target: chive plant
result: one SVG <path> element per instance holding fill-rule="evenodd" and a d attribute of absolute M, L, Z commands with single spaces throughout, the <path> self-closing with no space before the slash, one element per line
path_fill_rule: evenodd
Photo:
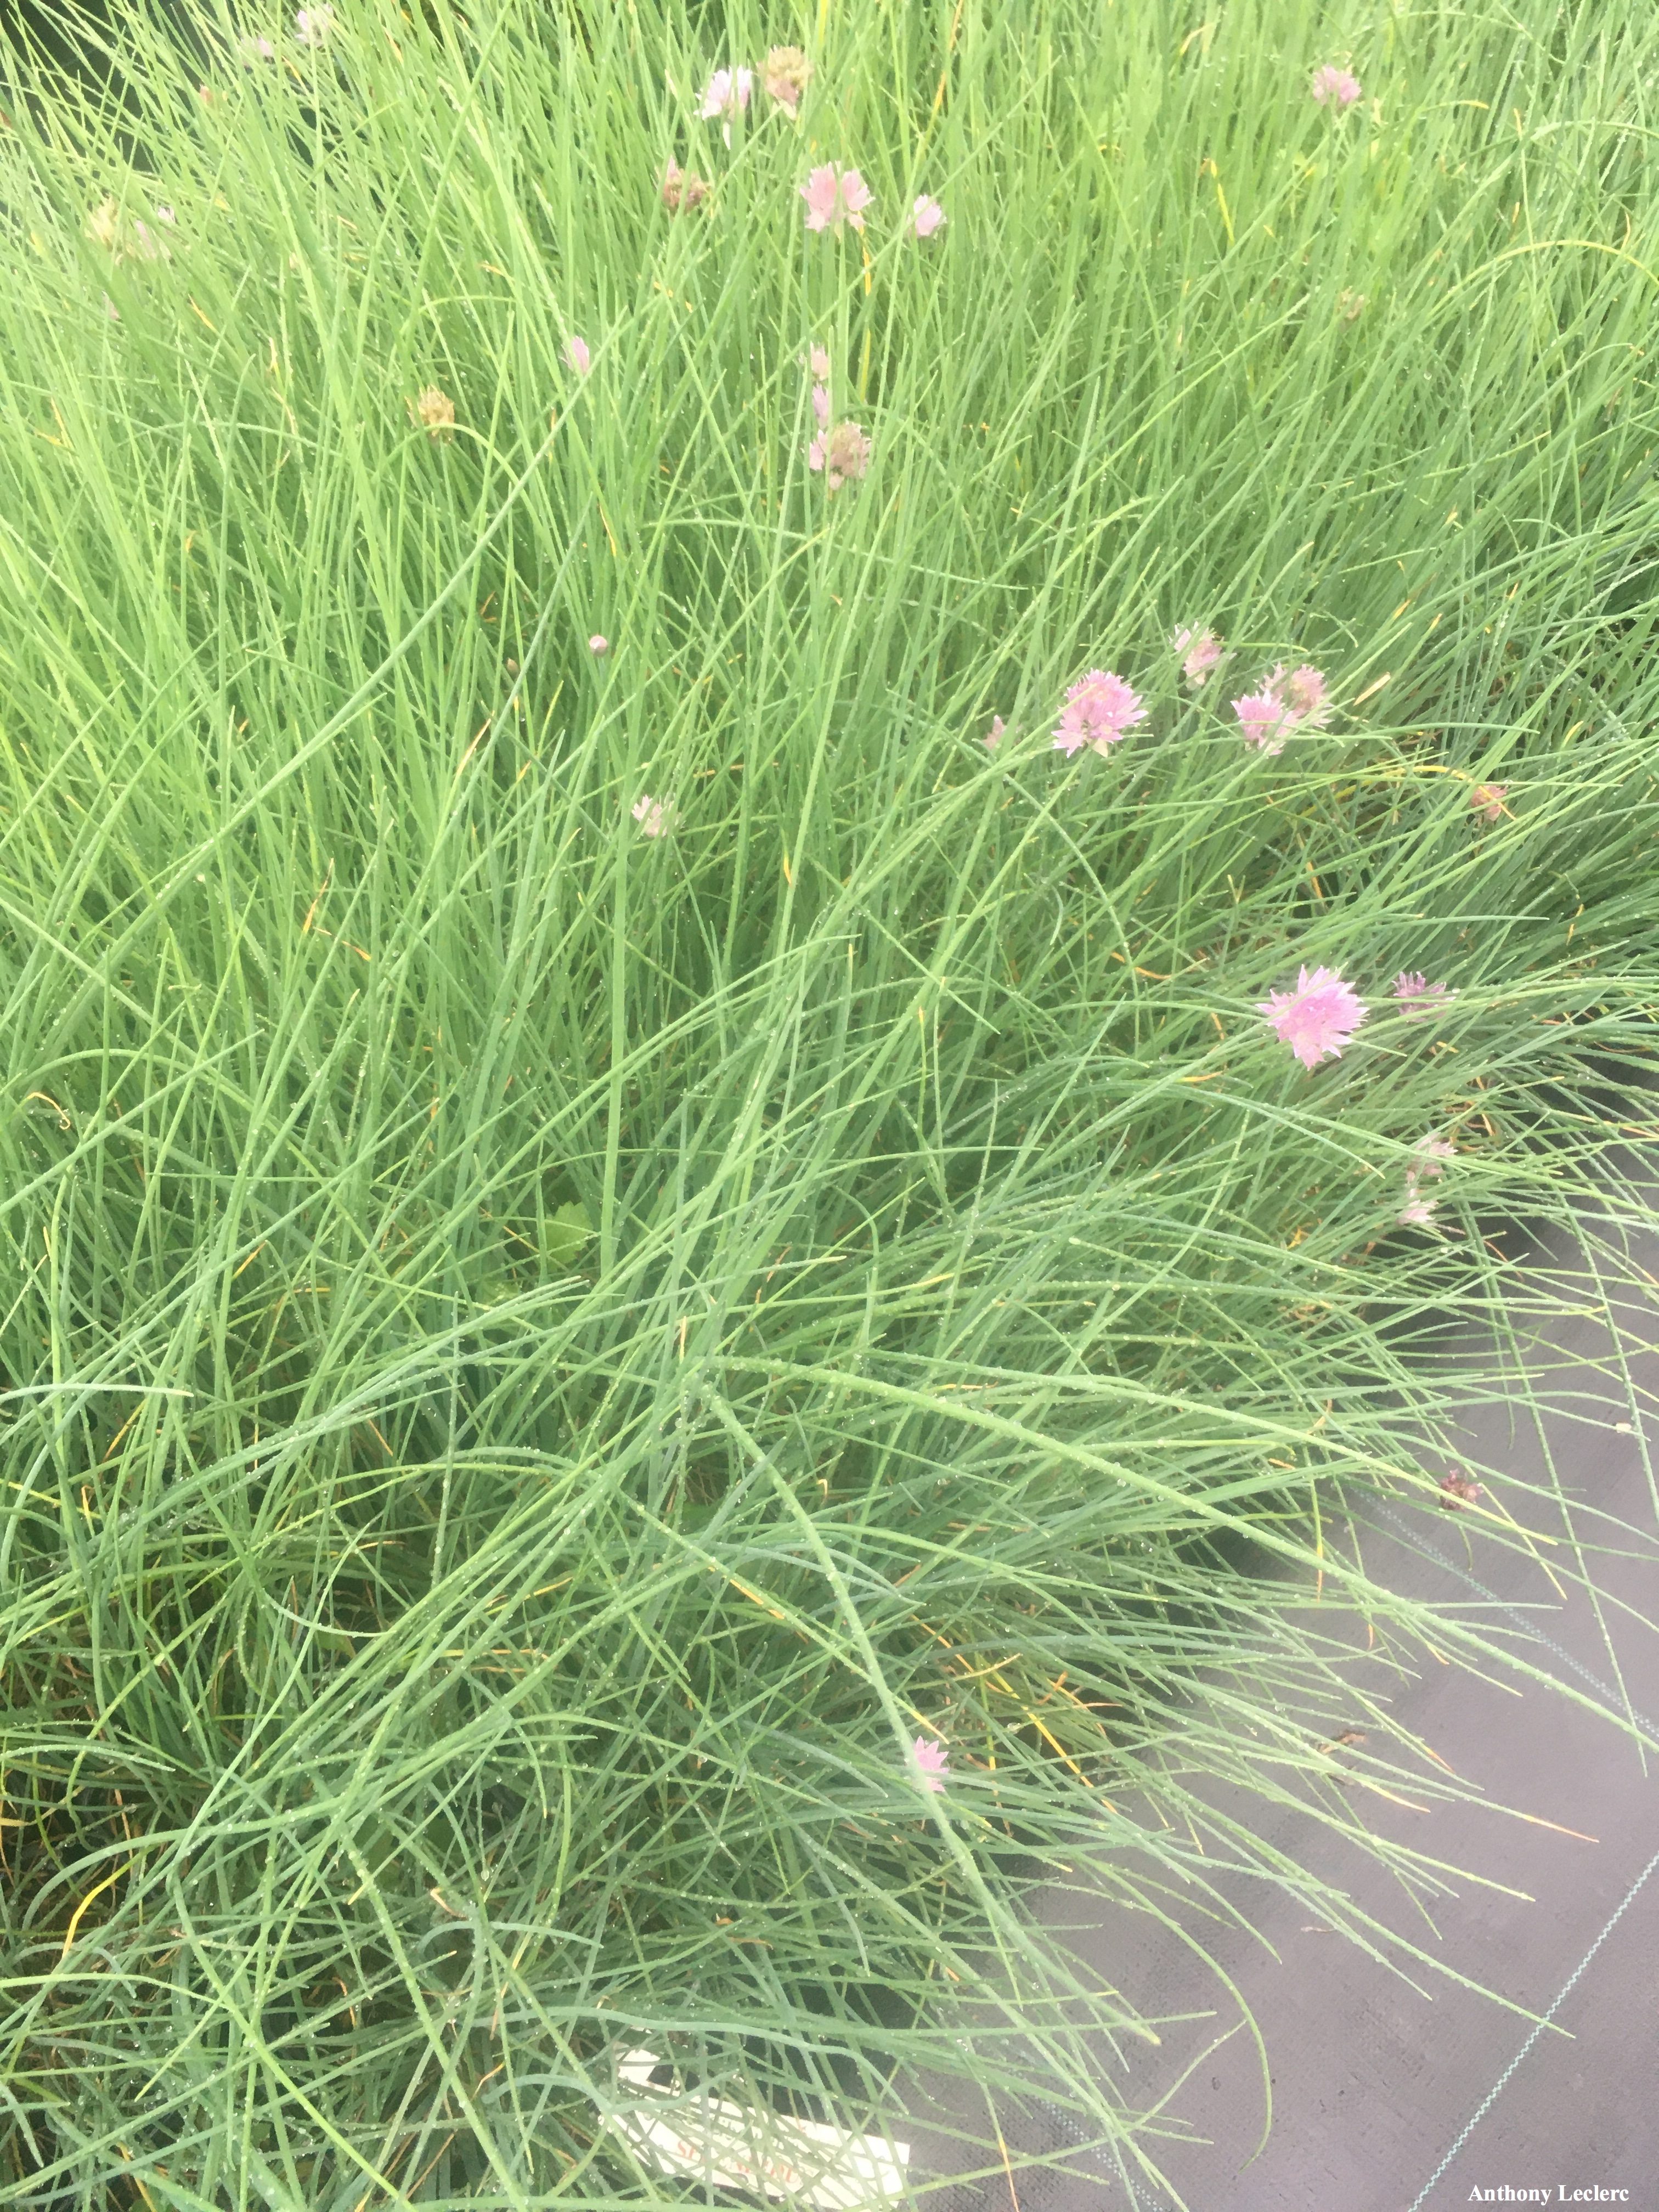
<path fill-rule="evenodd" d="M 1375 8 L 1024 1 L 823 0 L 782 12 L 672 0 L 344 0 L 302 11 L 192 9 L 190 41 L 129 6 L 113 26 L 137 122 L 12 61 L 0 145 L 0 2204 L 173 2208 L 618 2205 L 684 2193 L 611 2126 L 620 2054 L 672 2055 L 720 2094 L 900 2134 L 908 2082 L 952 2075 L 985 2101 L 978 2163 L 1003 2171 L 994 2111 L 1066 2074 L 1081 2122 L 1154 2186 L 1157 2139 L 1082 2059 L 1088 2026 L 1147 2033 L 1045 1945 L 1021 1901 L 1051 1871 L 1149 1911 L 1210 1893 L 1216 1856 L 1285 1884 L 1402 1972 L 1441 1970 L 1418 1917 L 1384 1926 L 1262 1840 L 1287 1805 L 1345 1832 L 1420 1903 L 1449 1884 L 1432 1852 L 1364 1824 L 1367 1792 L 1465 1796 L 1392 1713 L 1389 1687 L 1425 1651 L 1516 1681 L 1536 1670 L 1474 1616 L 1390 1589 L 1339 1538 L 1350 1501 L 1459 1516 L 1474 1547 L 1528 1548 L 1534 1497 L 1503 1465 L 1446 1468 L 1461 1410 L 1510 1383 L 1516 1348 L 1633 1272 L 1616 1146 L 1642 1133 L 1656 974 L 1653 46 L 1635 0 Z M 1583 1275 L 1522 1273 L 1496 1228 L 1517 1216 L 1580 1231 Z M 1562 1586 L 1595 1593 L 1599 1547 L 1649 1543 L 1563 1499 Z M 1487 1327 L 1491 1353 L 1448 1365 L 1448 1321 Z"/>

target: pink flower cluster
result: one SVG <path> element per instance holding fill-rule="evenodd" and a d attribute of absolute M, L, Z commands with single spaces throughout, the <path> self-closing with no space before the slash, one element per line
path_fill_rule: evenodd
<path fill-rule="evenodd" d="M 1401 1011 L 1407 1018 L 1417 1020 L 1426 1018 L 1443 1008 L 1447 1000 L 1456 995 L 1443 982 L 1429 982 L 1423 973 L 1401 971 L 1392 987 L 1392 994 L 1401 1004 Z"/>
<path fill-rule="evenodd" d="M 1438 1200 L 1422 1196 L 1420 1183 L 1442 1176 L 1444 1163 L 1455 1157 L 1455 1147 L 1449 1140 L 1431 1133 L 1420 1139 L 1413 1152 L 1405 1178 L 1405 1201 L 1397 1218 L 1399 1225 L 1431 1226 Z"/>
<path fill-rule="evenodd" d="M 1092 670 L 1069 688 L 1054 738 L 1054 746 L 1070 757 L 1087 744 L 1103 756 L 1112 744 L 1121 741 L 1130 727 L 1146 718 L 1139 696 L 1113 671 Z"/>
<path fill-rule="evenodd" d="M 856 167 L 841 169 L 832 163 L 813 167 L 799 192 L 806 203 L 805 222 L 808 231 L 821 232 L 833 226 L 838 234 L 844 222 L 860 232 L 864 229 L 864 211 L 872 205 L 873 198 Z"/>
<path fill-rule="evenodd" d="M 752 88 L 752 72 L 744 67 L 735 70 L 716 70 L 710 76 L 698 114 L 703 118 L 732 118 L 748 109 Z"/>
<path fill-rule="evenodd" d="M 846 481 L 861 479 L 866 472 L 872 450 L 870 441 L 860 425 L 845 421 L 831 425 L 830 359 L 825 349 L 815 346 L 810 350 L 809 363 L 815 380 L 811 397 L 818 431 L 808 448 L 808 468 L 825 475 L 827 491 L 833 495 Z"/>
<path fill-rule="evenodd" d="M 1362 88 L 1358 79 L 1345 70 L 1327 64 L 1315 72 L 1310 88 L 1311 96 L 1317 104 L 1332 106 L 1336 111 L 1345 110 L 1361 97 Z"/>
<path fill-rule="evenodd" d="M 1321 966 L 1310 975 L 1304 964 L 1294 992 L 1273 992 L 1257 1006 L 1279 1036 L 1310 1070 L 1327 1054 L 1336 1058 L 1370 1012 L 1339 975 Z M 1391 988 L 1408 1019 L 1428 1018 L 1455 996 L 1443 982 L 1429 983 L 1423 974 L 1401 971 Z M 1437 1153 L 1442 1139 L 1426 1139 L 1419 1151 L 1425 1158 L 1450 1156 L 1449 1151 Z M 1419 1174 L 1432 1176 L 1440 1170 L 1432 1165 L 1419 1168 Z"/>
<path fill-rule="evenodd" d="M 1188 681 L 1194 689 L 1200 688 L 1224 658 L 1223 642 L 1212 631 L 1206 629 L 1196 635 L 1191 627 L 1183 627 L 1176 631 L 1170 641 L 1172 650 L 1184 655 L 1183 671 Z"/>
<path fill-rule="evenodd" d="M 919 1735 L 914 1741 L 912 1748 L 915 1759 L 928 1789 L 934 1792 L 941 1792 L 945 1787 L 944 1777 L 949 1774 L 945 1747 Z"/>
<path fill-rule="evenodd" d="M 799 191 L 806 204 L 805 222 L 808 231 L 820 232 L 833 228 L 839 236 L 843 222 L 862 233 L 865 212 L 873 205 L 873 197 L 856 167 L 842 168 L 832 163 L 814 167 Z M 946 222 L 946 212 L 936 199 L 923 194 L 915 198 L 908 230 L 915 240 L 926 240 Z"/>
<path fill-rule="evenodd" d="M 797 115 L 805 88 L 815 70 L 803 51 L 790 45 L 771 48 L 762 70 L 762 85 L 766 95 L 793 118 Z M 730 121 L 750 106 L 754 81 L 752 70 L 739 67 L 715 70 L 710 76 L 699 112 L 702 119 L 723 119 L 725 140 L 730 144 Z"/>
<path fill-rule="evenodd" d="M 1338 973 L 1319 965 L 1311 975 L 1303 964 L 1293 992 L 1271 992 L 1267 1000 L 1256 1005 L 1280 1041 L 1287 1044 L 1304 1066 L 1312 1070 L 1326 1054 L 1338 1058 L 1370 1011 Z"/>
<path fill-rule="evenodd" d="M 1326 696 L 1326 679 L 1320 671 L 1305 664 L 1287 675 L 1281 663 L 1265 678 L 1260 690 L 1231 702 L 1245 740 L 1269 757 L 1282 752 L 1286 738 L 1299 727 L 1322 728 L 1328 720 L 1332 707 Z"/>

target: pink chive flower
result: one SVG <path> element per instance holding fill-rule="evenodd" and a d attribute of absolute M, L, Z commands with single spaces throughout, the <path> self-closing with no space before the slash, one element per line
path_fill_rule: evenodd
<path fill-rule="evenodd" d="M 1344 110 L 1360 98 L 1362 90 L 1359 82 L 1346 70 L 1328 64 L 1315 71 L 1310 88 L 1312 99 L 1322 106 L 1334 103 L 1338 109 Z"/>
<path fill-rule="evenodd" d="M 1402 1012 L 1410 1019 L 1427 1018 L 1442 1009 L 1446 1001 L 1456 995 L 1443 982 L 1430 982 L 1421 971 L 1402 971 L 1395 977 L 1391 994 L 1401 1002 Z"/>
<path fill-rule="evenodd" d="M 728 120 L 748 107 L 752 88 L 752 71 L 739 67 L 735 72 L 729 70 L 717 70 L 711 75 L 699 113 L 703 119 L 725 116 Z"/>
<path fill-rule="evenodd" d="M 1285 739 L 1281 732 L 1292 726 L 1294 719 L 1285 702 L 1269 688 L 1237 698 L 1231 702 L 1245 739 L 1266 755 L 1272 756 L 1283 752 Z"/>
<path fill-rule="evenodd" d="M 1297 668 L 1280 685 L 1281 671 L 1277 668 L 1268 687 L 1285 696 L 1296 722 L 1314 727 L 1322 726 L 1328 720 L 1332 708 L 1325 695 L 1325 678 L 1321 672 L 1309 665 Z"/>
<path fill-rule="evenodd" d="M 806 204 L 806 226 L 809 230 L 821 232 L 833 224 L 838 234 L 842 222 L 849 222 L 856 230 L 863 231 L 863 211 L 872 204 L 872 197 L 856 167 L 840 171 L 833 165 L 823 165 L 811 170 L 800 192 Z"/>
<path fill-rule="evenodd" d="M 1443 1164 L 1456 1158 L 1456 1148 L 1449 1139 L 1431 1133 L 1421 1139 L 1414 1149 L 1409 1174 L 1413 1179 L 1428 1180 L 1437 1178 L 1443 1173 Z"/>
<path fill-rule="evenodd" d="M 1494 823 L 1500 819 L 1504 811 L 1504 802 L 1510 787 L 1506 784 L 1481 783 L 1474 786 L 1471 793 L 1469 803 L 1475 814 Z"/>
<path fill-rule="evenodd" d="M 813 385 L 811 397 L 814 415 L 821 428 L 827 428 L 830 410 L 830 395 L 827 386 L 822 383 Z"/>
<path fill-rule="evenodd" d="M 1443 1509 L 1456 1510 L 1461 1510 L 1463 1504 L 1475 1503 L 1482 1496 L 1481 1486 L 1462 1470 L 1453 1470 L 1443 1478 L 1439 1485 Z"/>
<path fill-rule="evenodd" d="M 934 1792 L 942 1792 L 945 1787 L 944 1777 L 949 1774 L 946 1753 L 944 1747 L 919 1735 L 913 1743 L 913 1753 L 929 1790 Z"/>
<path fill-rule="evenodd" d="M 103 295 L 105 313 L 109 319 L 120 319 L 119 311 L 106 292 Z"/>
<path fill-rule="evenodd" d="M 845 421 L 831 430 L 824 429 L 810 444 L 808 458 L 811 471 L 826 472 L 827 491 L 833 495 L 845 481 L 861 479 L 866 474 L 872 450 L 870 442 L 860 427 Z"/>
<path fill-rule="evenodd" d="M 688 210 L 696 208 L 707 195 L 709 187 L 704 180 L 694 173 L 688 176 L 671 156 L 666 164 L 660 188 L 663 204 L 671 213 L 677 213 L 683 204 Z"/>
<path fill-rule="evenodd" d="M 1398 1225 L 1428 1226 L 1431 1224 L 1437 1204 L 1437 1200 L 1421 1196 L 1416 1176 L 1408 1173 L 1406 1178 L 1405 1193 L 1406 1203 L 1397 1217 Z"/>
<path fill-rule="evenodd" d="M 310 9 L 301 9 L 297 12 L 295 19 L 295 34 L 300 43 L 319 47 L 330 32 L 333 29 L 335 21 L 334 11 L 331 6 L 322 5 Z"/>
<path fill-rule="evenodd" d="M 643 833 L 647 837 L 655 838 L 674 826 L 677 815 L 672 801 L 667 799 L 655 800 L 648 794 L 642 794 L 631 811 L 633 818 L 641 823 Z"/>
<path fill-rule="evenodd" d="M 276 51 L 272 42 L 264 37 L 242 36 L 237 42 L 237 57 L 245 67 L 252 66 L 259 59 L 275 60 Z"/>
<path fill-rule="evenodd" d="M 1183 671 L 1189 684 L 1195 688 L 1200 687 L 1224 657 L 1222 641 L 1208 629 L 1196 635 L 1189 626 L 1176 630 L 1170 641 L 1172 649 L 1178 653 L 1184 653 Z"/>
<path fill-rule="evenodd" d="M 1092 670 L 1069 688 L 1054 739 L 1054 746 L 1070 757 L 1086 744 L 1104 756 L 1109 744 L 1121 740 L 1128 728 L 1146 717 L 1139 696 L 1114 672 Z"/>
<path fill-rule="evenodd" d="M 1255 1009 L 1266 1018 L 1281 1042 L 1290 1045 L 1296 1057 L 1310 1071 L 1326 1054 L 1337 1058 L 1370 1012 L 1340 975 L 1320 965 L 1310 976 L 1304 964 L 1294 992 L 1273 992 Z"/>
<path fill-rule="evenodd" d="M 601 657 L 609 652 L 609 641 L 601 635 L 596 634 L 589 637 L 588 643 L 590 651 L 597 657 Z"/>
<path fill-rule="evenodd" d="M 586 341 L 579 336 L 571 336 L 566 342 L 563 350 L 566 363 L 574 373 L 586 376 L 589 372 L 591 358 L 589 348 Z"/>
<path fill-rule="evenodd" d="M 915 198 L 913 207 L 913 224 L 915 235 L 918 240 L 925 240 L 944 225 L 947 219 L 945 210 L 936 200 L 926 196 L 920 196 Z"/>
<path fill-rule="evenodd" d="M 767 94 L 793 118 L 797 114 L 803 92 L 814 72 L 813 67 L 802 50 L 790 45 L 770 48 L 763 67 L 763 83 Z"/>
<path fill-rule="evenodd" d="M 1004 735 L 1006 726 L 1000 715 L 994 717 L 990 730 L 982 741 L 988 750 L 994 750 Z"/>
<path fill-rule="evenodd" d="M 827 382 L 831 374 L 830 357 L 826 349 L 820 346 L 812 346 L 809 353 L 809 365 L 811 372 L 814 378 Z"/>

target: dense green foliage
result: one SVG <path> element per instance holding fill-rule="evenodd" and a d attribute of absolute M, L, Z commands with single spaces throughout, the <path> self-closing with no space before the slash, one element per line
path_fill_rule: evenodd
<path fill-rule="evenodd" d="M 912 2068 L 1012 2094 L 1053 2083 L 1082 2033 L 1040 2003 L 1071 1984 L 1020 1913 L 1021 1891 L 1059 1860 L 1109 1895 L 1201 1894 L 1211 1850 L 1295 1881 L 1210 1785 L 1303 1804 L 1430 1896 L 1445 1875 L 1361 1820 L 1366 1787 L 1458 1791 L 1389 1715 L 1389 1670 L 1422 1649 L 1514 1673 L 1480 1629 L 1378 1589 L 1332 1534 L 1362 1492 L 1435 1510 L 1456 1413 L 1583 1285 L 1516 1276 L 1496 1223 L 1572 1219 L 1632 1104 L 1654 992 L 1655 127 L 1653 40 L 1633 1 L 1375 9 L 1060 0 L 828 0 L 799 21 L 712 5 L 344 1 L 319 46 L 274 17 L 217 23 L 205 73 L 133 17 L 141 144 L 123 155 L 110 114 L 9 99 L 0 143 L 0 2204 L 173 2208 L 617 2205 L 679 2195 L 598 2124 L 617 2041 L 697 2053 L 726 2087 L 805 2068 L 851 2125 L 892 2124 Z M 1343 1055 L 1305 1073 L 1255 1009 L 1305 965 L 1339 969 L 1371 1011 Z M 1325 672 L 1337 710 L 1269 758 L 1244 745 L 1228 700 L 1299 661 Z M 793 40 L 815 64 L 797 121 L 760 88 L 730 131 L 697 114 L 708 75 Z M 1149 711 L 1106 756 L 1050 742 L 1069 685 L 1115 669 Z M 813 346 L 871 463 L 833 495 L 809 465 Z M 857 165 L 874 197 L 863 231 L 808 233 L 799 188 L 817 162 Z M 1455 1143 L 1427 1230 L 1397 1224 L 1413 1151 L 1431 1129 Z M 1036 2058 L 957 2029 L 989 1960 Z M 1079 2081 L 1076 2109 L 1128 2162 L 1154 2155 L 1109 2083 Z M 1522 1486 L 1485 1468 L 1475 1541 L 1522 1543 Z M 1355 1938 L 1432 1972 L 1421 1921 L 1395 1935 L 1321 1893 Z M 1195 690 L 1170 634 L 1210 624 L 1233 657 Z M 1486 1366 L 1431 1357 L 1449 1317 L 1492 1324 Z M 1426 1021 L 1389 996 L 1403 969 L 1455 993 Z M 1309 95 L 1332 59 L 1364 85 L 1346 112 Z M 915 1738 L 945 1745 L 946 1787 L 926 1789 Z M 712 187 L 664 206 L 671 158 Z M 923 193 L 948 217 L 924 243 L 906 219 Z"/>

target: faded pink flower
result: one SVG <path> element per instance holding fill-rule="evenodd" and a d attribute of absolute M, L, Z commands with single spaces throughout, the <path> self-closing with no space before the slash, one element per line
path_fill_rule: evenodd
<path fill-rule="evenodd" d="M 1311 726 L 1322 726 L 1328 718 L 1332 708 L 1325 695 L 1325 678 L 1320 671 L 1308 665 L 1294 670 L 1281 686 L 1279 681 L 1280 672 L 1277 668 L 1268 688 L 1278 690 L 1285 697 L 1296 722 Z"/>
<path fill-rule="evenodd" d="M 872 204 L 872 197 L 855 167 L 840 171 L 833 165 L 823 165 L 811 170 L 799 192 L 807 204 L 806 227 L 811 231 L 823 231 L 833 224 L 838 233 L 842 221 L 848 222 L 859 231 L 863 231 L 863 211 Z"/>
<path fill-rule="evenodd" d="M 1443 982 L 1430 982 L 1421 971 L 1402 971 L 1395 977 L 1391 994 L 1401 1003 L 1401 1011 L 1410 1019 L 1426 1019 L 1443 1008 L 1443 1004 L 1456 995 Z"/>
<path fill-rule="evenodd" d="M 1310 976 L 1304 964 L 1294 992 L 1271 992 L 1267 1001 L 1257 1003 L 1257 1010 L 1265 1016 L 1281 1042 L 1290 1045 L 1296 1057 L 1310 1071 L 1326 1054 L 1337 1058 L 1370 1012 L 1340 975 L 1320 965 Z"/>
<path fill-rule="evenodd" d="M 913 209 L 913 222 L 915 236 L 920 240 L 926 239 L 945 223 L 946 218 L 945 210 L 936 200 L 926 196 L 919 196 L 915 200 Z"/>
<path fill-rule="evenodd" d="M 295 16 L 295 36 L 302 45 L 320 46 L 335 25 L 335 15 L 331 6 L 325 4 L 311 9 L 300 9 Z"/>
<path fill-rule="evenodd" d="M 809 363 L 811 373 L 817 379 L 827 382 L 831 372 L 830 357 L 826 349 L 820 346 L 814 346 L 810 349 Z"/>
<path fill-rule="evenodd" d="M 1322 105 L 1334 104 L 1338 109 L 1345 109 L 1361 97 L 1362 88 L 1358 81 L 1346 70 L 1328 64 L 1315 71 L 1310 88 L 1311 95 L 1316 103 Z"/>
<path fill-rule="evenodd" d="M 945 1784 L 944 1778 L 949 1774 L 946 1752 L 944 1747 L 919 1735 L 913 1743 L 914 1756 L 929 1790 L 936 1793 L 944 1791 Z"/>
<path fill-rule="evenodd" d="M 1053 743 L 1069 757 L 1086 744 L 1104 756 L 1109 744 L 1120 741 L 1130 727 L 1146 717 L 1139 695 L 1114 672 L 1092 670 L 1069 688 Z"/>
<path fill-rule="evenodd" d="M 1201 685 L 1224 657 L 1222 641 L 1214 633 L 1207 629 L 1197 635 L 1188 626 L 1176 631 L 1171 640 L 1172 649 L 1178 653 L 1184 653 L 1183 671 L 1189 684 L 1196 688 Z"/>
<path fill-rule="evenodd" d="M 671 213 L 678 212 L 683 204 L 688 210 L 696 208 L 709 191 L 707 182 L 694 173 L 688 175 L 681 170 L 678 163 L 671 158 L 666 164 L 661 187 L 662 202 Z"/>
<path fill-rule="evenodd" d="M 1454 1470 L 1443 1477 L 1439 1486 L 1443 1509 L 1456 1510 L 1462 1510 L 1462 1504 L 1477 1502 L 1482 1494 L 1481 1486 L 1462 1470 Z"/>
<path fill-rule="evenodd" d="M 1294 719 L 1285 702 L 1270 688 L 1240 697 L 1231 702 L 1246 740 L 1270 757 L 1283 752 L 1285 739 L 1283 733 L 1293 726 Z"/>
<path fill-rule="evenodd" d="M 563 350 L 565 362 L 575 373 L 585 376 L 589 373 L 591 356 L 587 343 L 581 337 L 574 335 L 567 339 Z"/>
<path fill-rule="evenodd" d="M 1510 787 L 1507 784 L 1481 783 L 1474 786 L 1471 793 L 1469 803 L 1475 813 L 1494 823 L 1500 819 L 1504 811 L 1504 802 Z"/>
<path fill-rule="evenodd" d="M 597 657 L 601 657 L 609 652 L 609 641 L 601 635 L 596 634 L 589 637 L 588 643 L 590 651 Z"/>
<path fill-rule="evenodd" d="M 416 400 L 405 399 L 405 405 L 413 426 L 417 428 L 425 428 L 433 443 L 453 441 L 454 433 L 455 412 L 453 401 L 438 387 L 429 386 L 422 390 Z"/>
<path fill-rule="evenodd" d="M 1438 1201 L 1421 1196 L 1416 1176 L 1408 1172 L 1406 1178 L 1405 1191 L 1406 1202 L 1397 1217 L 1398 1224 L 1403 1226 L 1411 1225 L 1427 1226 L 1431 1224 Z"/>
<path fill-rule="evenodd" d="M 106 292 L 103 295 L 105 310 L 107 319 L 120 320 L 119 311 Z"/>
<path fill-rule="evenodd" d="M 988 749 L 994 750 L 1005 733 L 1005 723 L 1000 715 L 994 717 L 989 732 L 982 740 Z"/>
<path fill-rule="evenodd" d="M 641 796 L 631 811 L 633 818 L 641 823 L 643 833 L 647 837 L 655 838 L 674 826 L 678 815 L 670 799 L 655 800 L 647 793 Z"/>
<path fill-rule="evenodd" d="M 809 467 L 814 471 L 826 472 L 827 489 L 833 495 L 848 479 L 861 479 L 866 473 L 872 449 L 869 440 L 859 426 L 844 421 L 831 430 L 823 430 L 809 447 Z"/>
<path fill-rule="evenodd" d="M 155 210 L 157 219 L 170 225 L 176 224 L 175 212 L 170 205 L 158 204 Z"/>
<path fill-rule="evenodd" d="M 724 117 L 729 120 L 749 106 L 752 86 L 752 71 L 739 67 L 735 72 L 730 70 L 717 70 L 711 75 L 699 113 L 704 118 Z"/>
<path fill-rule="evenodd" d="M 264 37 L 243 36 L 237 41 L 237 56 L 245 67 L 252 66 L 260 59 L 275 60 L 276 51 L 274 44 Z"/>
<path fill-rule="evenodd" d="M 763 86 L 768 95 L 793 117 L 797 113 L 801 96 L 813 73 L 813 67 L 802 50 L 792 46 L 773 47 L 769 52 L 763 70 Z"/>
<path fill-rule="evenodd" d="M 813 385 L 811 398 L 814 414 L 821 428 L 828 427 L 830 410 L 830 396 L 827 385 L 820 383 Z"/>
<path fill-rule="evenodd" d="M 1451 1141 L 1431 1132 L 1421 1139 L 1414 1149 L 1409 1175 L 1413 1179 L 1435 1179 L 1443 1174 L 1444 1163 L 1456 1158 L 1456 1148 Z"/>

